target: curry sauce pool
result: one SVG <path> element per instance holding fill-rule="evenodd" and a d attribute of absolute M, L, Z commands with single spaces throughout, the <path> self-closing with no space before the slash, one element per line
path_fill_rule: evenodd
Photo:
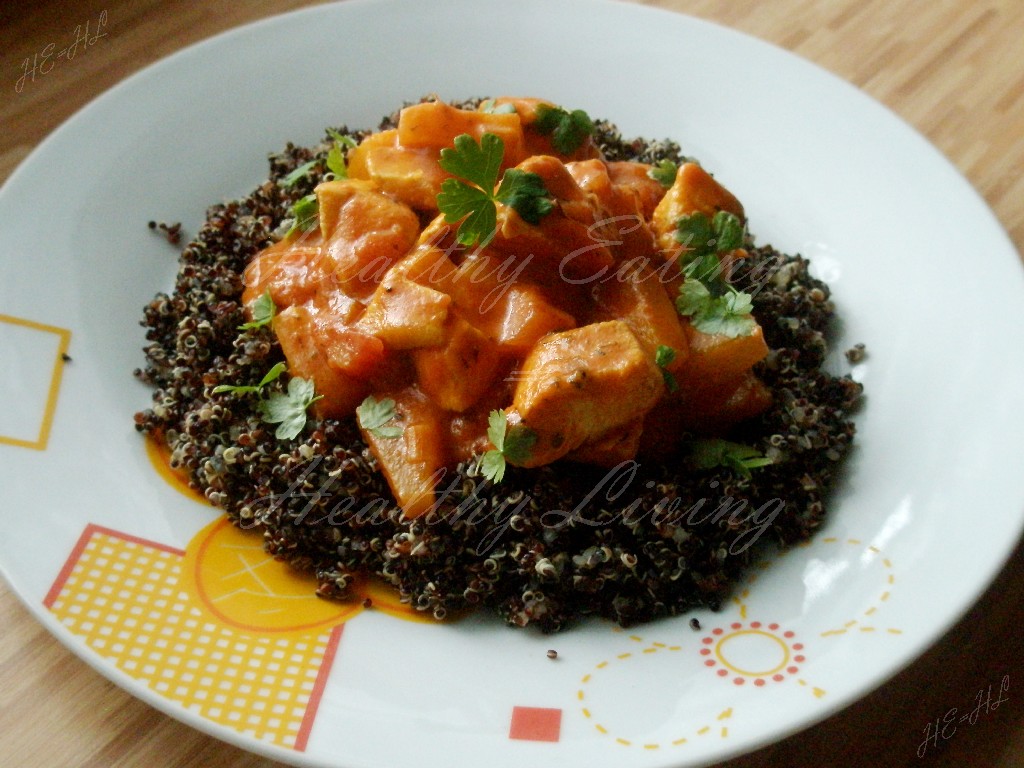
<path fill-rule="evenodd" d="M 708 461 L 688 448 L 597 466 L 563 460 L 530 469 L 509 465 L 500 484 L 489 479 L 478 456 L 458 461 L 438 479 L 433 503 L 415 520 L 404 516 L 354 418 L 309 418 L 295 439 L 279 439 L 258 408 L 261 395 L 222 391 L 225 385 L 256 387 L 285 355 L 270 325 L 240 329 L 252 319 L 242 302 L 245 268 L 292 225 L 295 205 L 331 173 L 328 162 L 338 135 L 367 136 L 341 127 L 315 148 L 291 146 L 271 158 L 269 179 L 243 199 L 212 207 L 197 237 L 184 248 L 173 292 L 157 295 L 145 309 L 146 367 L 137 374 L 155 387 L 152 406 L 136 416 L 137 428 L 166 443 L 173 465 L 185 471 L 194 487 L 238 525 L 262 531 L 268 552 L 293 567 L 315 572 L 323 597 L 345 599 L 356 576 L 373 572 L 392 584 L 409 604 L 438 618 L 468 607 L 492 609 L 512 625 L 557 630 L 586 615 L 601 615 L 625 626 L 723 602 L 762 542 L 789 544 L 809 538 L 826 516 L 825 504 L 855 433 L 849 415 L 861 395 L 861 385 L 822 370 L 833 309 L 827 286 L 809 275 L 807 260 L 748 243 L 742 258 L 731 264 L 732 287 L 749 295 L 769 352 L 753 369 L 771 395 L 771 406 L 729 431 L 728 443 L 704 442 L 714 449 L 738 445 L 771 463 L 750 470 L 737 458 Z M 623 139 L 611 124 L 598 122 L 592 140 L 607 160 L 683 161 L 675 143 Z M 265 392 L 286 392 L 281 378 L 264 386 Z M 394 127 L 392 116 L 380 128 Z"/>

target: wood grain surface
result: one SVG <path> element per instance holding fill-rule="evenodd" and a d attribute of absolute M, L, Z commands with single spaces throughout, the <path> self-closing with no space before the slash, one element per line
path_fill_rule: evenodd
<path fill-rule="evenodd" d="M 712 20 L 775 43 L 821 65 L 883 102 L 932 141 L 966 176 L 991 206 L 1021 253 L 1024 246 L 1024 1 L 1012 0 L 654 0 L 646 3 Z M 726 765 L 731 768 L 850 766 L 895 767 L 910 766 L 1004 768 L 1024 765 L 1024 550 L 1019 544 L 1010 562 L 976 606 L 938 644 L 879 690 L 819 725 Z M 83 2 L 15 2 L 0 7 L 0 182 L 38 143 L 83 105 L 130 74 L 188 44 L 249 21 L 309 4 L 298 0 L 188 2 L 184 0 L 87 0 Z M 268 768 L 275 764 L 199 733 L 163 715 L 118 689 L 63 648 L 39 626 L 4 584 L 0 583 L 0 765 L 22 768 Z M 919 757 L 925 727 L 954 707 L 971 707 L 978 691 L 1005 678 L 1010 677 L 1009 701 Z M 25 60 L 51 43 L 66 44 L 74 28 L 106 11 L 107 36 L 68 63 L 17 88 Z"/>

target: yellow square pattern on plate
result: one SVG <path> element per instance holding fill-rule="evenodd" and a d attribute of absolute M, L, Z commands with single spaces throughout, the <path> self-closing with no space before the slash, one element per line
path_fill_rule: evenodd
<path fill-rule="evenodd" d="M 194 599 L 180 584 L 184 552 L 96 526 L 89 526 L 44 603 L 70 632 L 82 638 L 87 646 L 126 674 L 146 684 L 154 692 L 211 721 L 230 727 L 246 735 L 296 750 L 304 750 L 323 686 L 341 633 L 341 626 L 298 637 L 272 637 L 241 633 L 215 621 L 195 606 Z"/>

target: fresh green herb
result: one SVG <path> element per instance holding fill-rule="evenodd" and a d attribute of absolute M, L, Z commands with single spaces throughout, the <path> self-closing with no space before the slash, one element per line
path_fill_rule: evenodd
<path fill-rule="evenodd" d="M 328 133 L 335 142 L 328 153 L 326 164 L 329 171 L 334 174 L 335 178 L 344 179 L 348 177 L 347 165 L 345 158 L 345 151 L 358 145 L 355 139 L 350 136 L 341 134 L 333 129 L 328 129 Z"/>
<path fill-rule="evenodd" d="M 312 229 L 316 226 L 318 217 L 318 201 L 314 192 L 296 200 L 292 207 L 291 211 L 294 218 L 294 223 L 286 235 L 287 238 L 296 232 L 306 232 Z"/>
<path fill-rule="evenodd" d="M 301 179 L 307 176 L 312 169 L 317 164 L 318 160 L 311 160 L 297 167 L 283 178 L 279 181 L 280 186 L 288 188 L 293 186 Z"/>
<path fill-rule="evenodd" d="M 283 440 L 290 440 L 299 435 L 305 426 L 307 419 L 306 411 L 310 405 L 323 397 L 322 395 L 315 395 L 313 382 L 299 377 L 294 377 L 289 381 L 286 393 L 275 392 L 260 403 L 260 411 L 264 422 L 280 424 L 274 433 L 277 438 Z"/>
<path fill-rule="evenodd" d="M 661 370 L 662 375 L 667 388 L 670 393 L 675 393 L 678 389 L 678 383 L 673 373 L 666 369 L 670 365 L 676 360 L 676 350 L 666 345 L 659 345 L 656 350 L 655 357 L 655 363 Z"/>
<path fill-rule="evenodd" d="M 444 179 L 437 197 L 438 207 L 450 224 L 461 220 L 457 233 L 459 244 L 471 246 L 479 242 L 481 247 L 485 246 L 494 238 L 497 222 L 497 202 L 513 207 L 527 223 L 535 224 L 554 207 L 542 180 L 537 174 L 514 169 L 506 171 L 498 188 L 494 192 L 504 152 L 504 144 L 501 138 L 491 133 L 484 133 L 479 144 L 468 134 L 462 134 L 454 139 L 454 147 L 441 150 L 440 167 L 456 178 Z"/>
<path fill-rule="evenodd" d="M 276 306 L 268 289 L 252 303 L 251 308 L 252 320 L 239 326 L 239 330 L 246 330 L 259 328 L 271 323 L 276 315 Z"/>
<path fill-rule="evenodd" d="M 490 114 L 512 114 L 517 111 L 513 103 L 507 102 L 497 106 L 495 99 L 488 99 L 480 103 L 480 111 Z"/>
<path fill-rule="evenodd" d="M 739 292 L 724 279 L 720 254 L 734 250 L 743 244 L 744 234 L 743 227 L 738 217 L 726 211 L 718 211 L 711 220 L 701 211 L 678 218 L 675 238 L 687 248 L 681 256 L 685 279 L 675 303 L 679 314 L 689 317 L 697 330 L 710 334 L 722 334 L 732 337 L 748 335 L 754 331 L 756 324 L 752 316 L 752 297 L 748 294 Z"/>
<path fill-rule="evenodd" d="M 738 217 L 728 211 L 718 211 L 711 220 L 702 212 L 696 212 L 680 217 L 677 222 L 676 240 L 687 248 L 687 257 L 692 258 L 729 252 L 742 246 L 744 237 L 743 226 Z"/>
<path fill-rule="evenodd" d="M 773 464 L 772 460 L 763 456 L 756 448 L 722 439 L 701 439 L 689 442 L 689 460 L 696 469 L 711 469 L 722 467 L 734 469 L 738 474 L 748 479 L 751 477 L 751 470 Z"/>
<path fill-rule="evenodd" d="M 395 401 L 389 397 L 378 401 L 372 396 L 367 396 L 356 409 L 356 414 L 360 426 L 380 438 L 392 439 L 401 436 L 403 431 L 401 427 L 394 425 L 387 426 L 388 422 L 396 418 Z"/>
<path fill-rule="evenodd" d="M 265 387 L 277 379 L 287 368 L 285 362 L 279 362 L 269 370 L 260 382 L 256 385 L 244 385 L 240 386 L 230 385 L 218 385 L 211 391 L 216 394 L 228 392 L 240 395 L 253 393 L 260 394 Z"/>
<path fill-rule="evenodd" d="M 537 439 L 537 435 L 530 429 L 520 424 L 514 425 L 509 429 L 505 413 L 500 410 L 494 410 L 489 413 L 487 436 L 495 448 L 484 453 L 481 462 L 481 468 L 485 477 L 495 483 L 501 482 L 505 473 L 507 462 L 520 463 L 528 459 L 531 451 Z"/>
<path fill-rule="evenodd" d="M 666 188 L 672 187 L 675 181 L 678 171 L 678 167 L 676 163 L 667 159 L 663 159 L 655 166 L 648 171 L 648 176 L 657 181 Z"/>
<path fill-rule="evenodd" d="M 754 331 L 756 324 L 751 314 L 752 308 L 751 298 L 748 294 L 738 292 L 730 286 L 726 286 L 726 294 L 718 296 L 713 295 L 706 284 L 696 279 L 687 279 L 680 288 L 675 303 L 677 311 L 684 316 L 689 317 L 694 327 L 703 333 L 712 334 L 723 334 L 730 337 L 736 337 L 748 335 Z"/>
<path fill-rule="evenodd" d="M 595 130 L 594 121 L 582 110 L 574 110 L 570 112 L 561 107 L 542 104 L 537 107 L 535 127 L 542 134 L 551 134 L 552 144 L 559 153 L 570 154 L 577 150 Z"/>

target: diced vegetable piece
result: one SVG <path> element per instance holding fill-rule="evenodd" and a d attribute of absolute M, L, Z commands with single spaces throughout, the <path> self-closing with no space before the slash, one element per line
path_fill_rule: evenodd
<path fill-rule="evenodd" d="M 441 345 L 445 339 L 445 324 L 451 299 L 449 295 L 425 286 L 419 285 L 403 275 L 389 273 L 378 287 L 357 325 L 362 331 L 378 337 L 391 349 L 408 349 Z"/>
<path fill-rule="evenodd" d="M 631 195 L 641 215 L 645 221 L 650 220 L 658 204 L 664 198 L 666 190 L 661 183 L 650 177 L 649 172 L 653 166 L 648 164 L 629 161 L 617 161 L 607 163 L 608 171 L 612 183 L 621 193 Z"/>
<path fill-rule="evenodd" d="M 421 285 L 432 288 L 443 293 L 451 293 L 454 277 L 458 271 L 445 252 L 431 245 L 420 242 L 394 266 L 391 272 L 392 276 L 401 276 Z"/>
<path fill-rule="evenodd" d="M 735 381 L 768 354 L 761 327 L 757 325 L 750 335 L 731 337 L 720 334 L 705 334 L 687 324 L 685 328 L 689 344 L 689 357 L 685 366 L 682 370 L 679 383 L 681 388 L 689 390 L 716 389 L 724 383 Z"/>
<path fill-rule="evenodd" d="M 436 148 L 419 149 L 397 146 L 398 133 L 396 129 L 368 136 L 363 142 L 349 152 L 349 178 L 373 180 L 385 192 L 418 211 L 437 211 L 436 196 L 439 192 L 441 183 L 447 175 L 440 169 Z"/>
<path fill-rule="evenodd" d="M 443 346 L 414 350 L 412 354 L 418 382 L 424 393 L 430 397 L 443 409 L 460 412 L 475 404 L 492 384 L 499 369 L 500 360 L 496 344 L 458 315 L 450 316 Z"/>
<path fill-rule="evenodd" d="M 473 110 L 462 110 L 438 101 L 417 104 L 405 108 L 400 112 L 398 126 L 398 145 L 402 147 L 439 149 L 452 146 L 456 137 L 462 134 L 468 134 L 479 143 L 484 133 L 496 134 L 504 143 L 504 158 L 501 168 L 511 167 L 522 161 L 525 156 L 525 146 L 521 120 L 517 114 L 490 114 Z"/>
<path fill-rule="evenodd" d="M 711 435 L 721 435 L 740 422 L 758 415 L 767 409 L 772 403 L 772 397 L 770 392 L 754 373 L 747 371 L 734 386 L 723 386 L 718 392 L 706 397 L 701 401 L 689 402 L 684 406 L 683 428 L 702 434 Z"/>
<path fill-rule="evenodd" d="M 570 460 L 607 467 L 613 467 L 636 456 L 644 427 L 644 421 L 638 420 L 619 428 L 611 430 L 598 438 L 587 442 L 565 457 Z"/>
<path fill-rule="evenodd" d="M 546 299 L 540 289 L 530 284 L 510 285 L 500 311 L 500 327 L 497 333 L 498 340 L 504 351 L 516 354 L 522 354 L 528 351 L 542 338 L 550 334 L 575 328 L 577 323 L 573 317 L 557 308 Z"/>
<path fill-rule="evenodd" d="M 427 512 L 435 501 L 435 486 L 447 464 L 442 436 L 445 431 L 445 420 L 441 411 L 414 386 L 394 394 L 396 416 L 394 425 L 402 429 L 401 436 L 384 438 L 380 433 L 361 428 L 363 436 L 378 462 L 398 503 L 407 518 L 415 518 Z"/>
<path fill-rule="evenodd" d="M 595 286 L 593 293 L 598 312 L 598 318 L 605 320 L 620 318 L 628 325 L 652 357 L 660 346 L 670 347 L 675 353 L 674 361 L 665 368 L 673 372 L 682 368 L 688 355 L 689 342 L 680 317 L 664 288 L 659 274 L 646 264 L 639 264 L 620 277 L 624 279 L 611 279 L 602 281 Z"/>
<path fill-rule="evenodd" d="M 584 280 L 594 277 L 613 264 L 614 258 L 602 235 L 602 226 L 588 197 L 562 163 L 553 156 L 533 156 L 517 166 L 521 170 L 540 176 L 549 192 L 557 201 L 557 206 L 536 225 L 527 223 L 512 209 L 506 206 L 499 206 L 497 227 L 498 235 L 490 246 L 495 250 L 521 258 L 529 256 L 554 263 L 553 268 L 561 277 Z"/>
<path fill-rule="evenodd" d="M 321 229 L 325 239 L 325 255 L 340 285 L 349 295 L 362 299 L 369 297 L 390 266 L 409 250 L 419 238 L 419 219 L 409 207 L 380 192 L 374 183 L 362 180 L 348 179 L 322 183 L 315 188 L 319 204 Z"/>
<path fill-rule="evenodd" d="M 313 411 L 319 418 L 349 416 L 369 391 L 365 380 L 352 374 L 352 370 L 369 371 L 384 352 L 381 344 L 373 339 L 363 337 L 358 345 L 353 337 L 347 337 L 344 353 L 337 347 L 331 355 L 325 350 L 323 337 L 316 330 L 313 311 L 306 305 L 287 307 L 274 318 L 273 327 L 287 361 L 289 373 L 293 376 L 313 381 L 316 393 L 324 397 L 313 404 Z M 339 329 L 333 340 L 336 345 L 341 343 L 344 332 Z M 346 368 L 338 367 L 338 362 L 343 362 Z"/>
<path fill-rule="evenodd" d="M 651 221 L 658 246 L 666 257 L 672 257 L 680 251 L 681 245 L 676 239 L 676 224 L 680 217 L 697 212 L 704 213 L 710 220 L 720 209 L 735 214 L 742 221 L 744 217 L 742 206 L 736 197 L 697 164 L 690 162 L 679 166 L 673 187 L 666 192 L 654 211 Z"/>
<path fill-rule="evenodd" d="M 303 236 L 301 240 L 288 238 L 268 247 L 245 267 L 243 280 L 245 287 L 242 298 L 244 304 L 248 305 L 269 290 L 276 306 L 281 307 L 304 303 L 317 293 L 326 276 L 328 268 L 321 255 L 319 229 Z"/>
<path fill-rule="evenodd" d="M 538 466 L 562 457 L 587 442 L 642 418 L 663 392 L 663 376 L 651 357 L 624 321 L 608 321 L 550 335 L 541 339 L 523 363 L 509 415 L 509 424 L 522 423 L 536 433 L 537 440 L 524 466 Z"/>

